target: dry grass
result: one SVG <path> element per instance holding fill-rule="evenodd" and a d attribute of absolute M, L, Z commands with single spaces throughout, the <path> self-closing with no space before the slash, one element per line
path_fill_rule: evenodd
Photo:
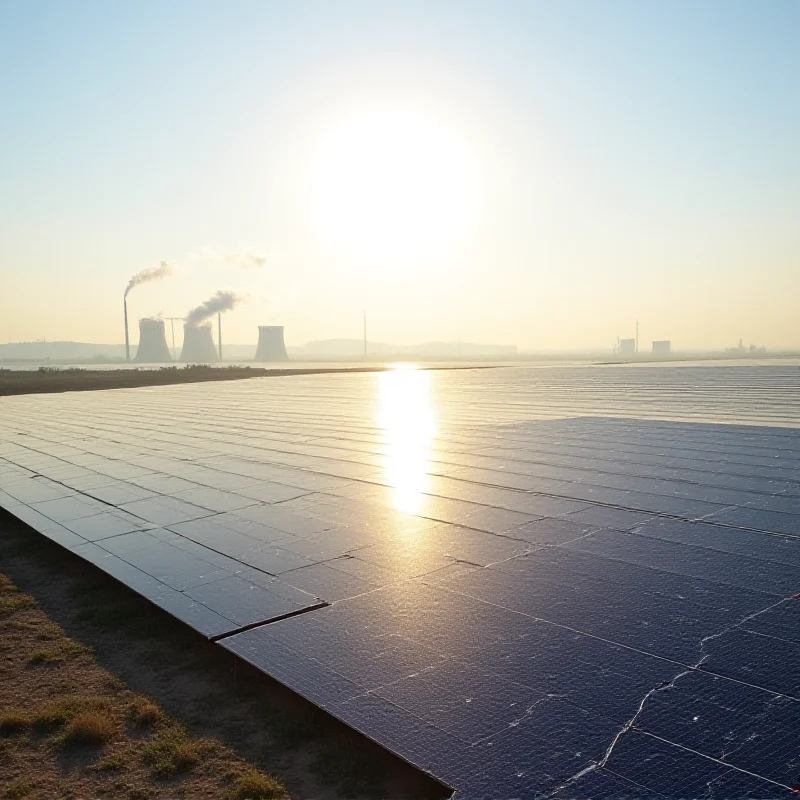
<path fill-rule="evenodd" d="M 9 798 L 9 800 L 28 797 L 35 790 L 35 784 L 30 778 L 22 778 L 11 781 L 8 785 L 3 794 L 3 798 Z"/>
<path fill-rule="evenodd" d="M 379 365 L 351 367 L 332 365 L 328 367 L 263 368 L 259 367 L 188 365 L 180 368 L 176 366 L 145 370 L 127 368 L 112 370 L 100 370 L 60 367 L 41 367 L 37 370 L 10 370 L 0 368 L 0 396 L 71 391 L 91 391 L 95 390 L 167 385 L 210 381 L 235 380 L 269 376 L 273 377 L 336 373 L 386 372 L 391 367 Z M 435 369 L 461 369 L 466 368 L 453 365 Z M 470 365 L 469 369 L 491 367 Z"/>
<path fill-rule="evenodd" d="M 161 709 L 154 703 L 146 697 L 140 695 L 134 698 L 128 709 L 128 717 L 133 724 L 143 726 L 151 726 L 163 720 L 164 715 Z"/>
<path fill-rule="evenodd" d="M 70 722 L 80 715 L 84 715 L 92 712 L 109 713 L 111 709 L 111 702 L 109 698 L 100 696 L 64 695 L 46 703 L 34 712 L 33 721 L 35 725 L 44 728 L 54 728 Z"/>
<path fill-rule="evenodd" d="M 112 739 L 115 733 L 115 725 L 113 719 L 107 714 L 96 712 L 84 712 L 78 714 L 69 721 L 57 742 L 62 746 L 90 745 L 97 746 L 105 744 Z"/>
<path fill-rule="evenodd" d="M 9 709 L 0 714 L 0 735 L 5 736 L 12 736 L 22 732 L 29 726 L 30 720 L 27 714 L 17 709 Z"/>
<path fill-rule="evenodd" d="M 119 756 L 111 755 L 113 756 L 108 756 L 102 759 L 95 764 L 95 770 L 102 772 L 114 772 L 122 770 L 124 767 L 124 760 Z"/>
<path fill-rule="evenodd" d="M 235 778 L 234 785 L 231 795 L 234 800 L 273 800 L 287 797 L 284 788 L 274 779 L 255 770 L 248 770 Z"/>
<path fill-rule="evenodd" d="M 63 656 L 57 651 L 46 650 L 42 649 L 34 652 L 28 659 L 28 664 L 32 666 L 43 664 L 50 664 L 57 663 L 63 660 Z"/>
<path fill-rule="evenodd" d="M 71 639 L 40 610 L 32 597 L 19 591 L 8 577 L 0 574 L 0 686 L 0 768 L 0 798 L 78 797 L 163 798 L 224 797 L 230 792 L 232 772 L 246 776 L 253 798 L 286 796 L 281 784 L 269 775 L 251 769 L 231 751 L 210 740 L 192 736 L 147 695 L 130 693 L 125 681 L 104 671 L 91 656 L 91 648 Z M 167 777 L 177 782 L 175 791 L 157 783 Z M 113 750 L 99 759 L 96 750 Z M 131 735 L 125 732 L 125 721 L 131 724 Z"/>
<path fill-rule="evenodd" d="M 36 606 L 35 600 L 27 594 L 11 594 L 9 595 L 0 597 L 0 616 L 9 615 L 28 608 L 32 608 Z"/>
<path fill-rule="evenodd" d="M 154 774 L 164 776 L 191 769 L 199 762 L 202 756 L 210 751 L 214 747 L 211 743 L 201 740 L 190 739 L 186 732 L 181 726 L 173 724 L 162 725 L 151 740 L 144 746 L 143 755 L 144 762 L 152 768 Z"/>

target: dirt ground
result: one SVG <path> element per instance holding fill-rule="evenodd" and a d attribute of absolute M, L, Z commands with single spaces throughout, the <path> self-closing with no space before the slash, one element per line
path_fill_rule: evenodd
<path fill-rule="evenodd" d="M 119 798 L 123 800 L 198 798 L 328 800 L 350 797 L 434 799 L 448 797 L 449 791 L 198 635 L 94 568 L 0 511 L 0 798 Z"/>
<path fill-rule="evenodd" d="M 97 370 L 78 368 L 43 367 L 36 370 L 12 370 L 0 367 L 0 396 L 11 395 L 53 393 L 170 385 L 199 382 L 237 380 L 260 377 L 272 377 L 340 373 L 381 372 L 391 370 L 391 365 L 376 364 L 362 367 L 345 366 L 273 368 L 193 365 L 181 367 L 165 367 L 158 369 L 130 369 Z M 487 369 L 496 365 L 470 365 L 461 366 L 455 365 L 420 366 L 423 369 Z"/>
<path fill-rule="evenodd" d="M 9 395 L 145 387 L 211 381 L 238 380 L 257 377 L 340 372 L 372 372 L 382 370 L 386 367 L 269 369 L 256 367 L 214 367 L 198 365 L 183 367 L 167 367 L 159 369 L 129 369 L 97 370 L 78 368 L 64 368 L 52 367 L 28 370 L 12 370 L 0 368 L 0 396 Z"/>

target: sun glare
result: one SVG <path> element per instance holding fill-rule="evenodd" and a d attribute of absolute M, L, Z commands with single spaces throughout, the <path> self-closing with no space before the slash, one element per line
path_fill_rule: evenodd
<path fill-rule="evenodd" d="M 430 258 L 456 244 L 468 225 L 474 209 L 476 195 L 474 163 L 464 138 L 433 116 L 410 110 L 386 110 L 351 115 L 323 135 L 310 166 L 311 200 L 318 228 L 327 239 L 352 255 L 383 263 L 399 260 L 407 267 L 409 260 Z"/>
<path fill-rule="evenodd" d="M 436 431 L 436 423 L 430 396 L 430 373 L 410 365 L 398 365 L 393 369 L 379 375 L 380 394 L 378 412 L 378 423 L 383 431 L 385 468 L 387 483 L 393 490 L 393 505 L 399 511 L 412 514 L 418 512 L 422 506 L 424 493 L 428 490 L 429 466 L 433 438 Z"/>

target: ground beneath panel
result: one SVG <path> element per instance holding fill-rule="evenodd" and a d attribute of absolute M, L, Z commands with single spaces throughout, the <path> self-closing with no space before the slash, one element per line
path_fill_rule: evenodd
<path fill-rule="evenodd" d="M 795 367 L 512 368 L 441 373 L 404 369 L 376 375 L 319 376 L 4 399 L 0 401 L 0 506 L 115 577 L 183 621 L 413 763 L 453 786 L 462 798 L 572 797 L 772 798 L 790 794 L 800 778 L 800 477 L 800 371 Z"/>

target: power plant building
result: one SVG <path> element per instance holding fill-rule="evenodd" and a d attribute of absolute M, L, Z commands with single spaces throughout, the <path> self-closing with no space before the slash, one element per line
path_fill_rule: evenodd
<path fill-rule="evenodd" d="M 632 338 L 630 339 L 621 339 L 619 343 L 619 353 L 622 355 L 634 355 L 636 352 L 636 340 Z"/>
<path fill-rule="evenodd" d="M 184 324 L 184 338 L 180 361 L 188 363 L 210 363 L 218 361 L 218 353 L 213 341 L 211 324 L 195 326 Z"/>
<path fill-rule="evenodd" d="M 289 360 L 284 341 L 284 326 L 259 326 L 259 337 L 257 351 L 254 360 L 257 362 L 284 362 Z"/>
<path fill-rule="evenodd" d="M 654 340 L 652 343 L 652 353 L 655 355 L 669 355 L 671 352 L 671 344 L 670 340 Z"/>
<path fill-rule="evenodd" d="M 139 320 L 139 343 L 134 360 L 139 363 L 160 363 L 171 362 L 172 358 L 166 339 L 164 321 L 160 319 L 144 318 Z"/>

